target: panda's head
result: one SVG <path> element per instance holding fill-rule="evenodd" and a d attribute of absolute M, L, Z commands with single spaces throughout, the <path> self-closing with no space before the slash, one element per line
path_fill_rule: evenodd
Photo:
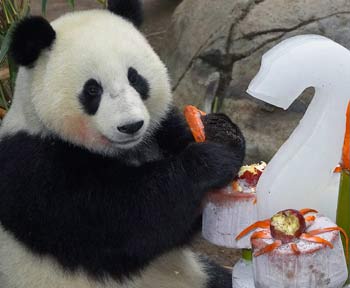
<path fill-rule="evenodd" d="M 166 114 L 171 104 L 171 91 L 166 68 L 137 28 L 141 21 L 141 9 L 139 1 L 109 0 L 109 10 L 95 10 L 70 13 L 50 23 L 41 17 L 28 17 L 18 24 L 14 31 L 10 48 L 14 60 L 21 66 L 17 79 L 13 105 L 4 121 L 2 129 L 9 133 L 13 133 L 19 130 L 26 130 L 32 134 L 55 135 L 67 141 L 102 154 L 115 154 L 122 150 L 134 148 L 147 140 Z"/>

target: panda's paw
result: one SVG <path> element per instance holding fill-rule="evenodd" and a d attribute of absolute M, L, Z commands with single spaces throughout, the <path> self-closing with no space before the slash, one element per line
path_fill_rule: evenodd
<path fill-rule="evenodd" d="M 229 117 L 224 114 L 217 113 L 213 113 L 202 117 L 202 119 L 205 129 L 205 134 L 208 141 L 217 142 L 215 143 L 225 144 L 235 148 L 240 149 L 244 153 L 245 146 L 245 142 L 244 137 L 241 131 L 236 124 L 231 121 Z"/>
<path fill-rule="evenodd" d="M 199 185 L 203 190 L 208 191 L 215 189 L 221 188 L 229 184 L 233 179 L 242 165 L 244 153 L 234 151 L 232 148 L 227 145 L 211 142 L 205 143 L 197 143 L 189 145 L 185 152 L 183 162 L 185 167 L 187 167 L 188 174 L 191 175 L 193 182 Z"/>

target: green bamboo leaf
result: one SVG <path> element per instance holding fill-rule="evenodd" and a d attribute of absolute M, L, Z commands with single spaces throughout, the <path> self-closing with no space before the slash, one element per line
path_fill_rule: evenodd
<path fill-rule="evenodd" d="M 75 7 L 75 0 L 67 0 L 67 1 L 72 8 L 73 10 Z"/>
<path fill-rule="evenodd" d="M 8 104 L 6 100 L 4 85 L 3 84 L 1 80 L 0 83 L 0 106 L 7 110 L 9 109 Z"/>
<path fill-rule="evenodd" d="M 16 24 L 17 23 L 12 23 L 3 40 L 1 45 L 0 54 L 0 63 L 2 63 L 5 59 L 7 55 L 9 48 L 11 39 L 11 35 L 14 28 Z"/>
<path fill-rule="evenodd" d="M 15 87 L 15 82 L 17 77 L 18 67 L 11 57 L 9 57 L 7 62 L 8 62 L 9 71 L 10 75 L 10 83 L 11 93 L 13 94 Z"/>
<path fill-rule="evenodd" d="M 22 9 L 21 16 L 22 17 L 28 16 L 30 13 L 30 8 L 29 1 L 27 0 L 23 2 L 25 3 L 24 4 Z"/>
<path fill-rule="evenodd" d="M 16 16 L 18 15 L 18 13 L 14 5 L 15 4 L 11 2 L 13 1 L 8 1 L 7 4 L 8 2 L 8 7 L 10 8 L 8 8 L 11 14 L 11 15 Z"/>
<path fill-rule="evenodd" d="M 107 8 L 107 1 L 105 0 L 95 0 L 102 5 L 103 5 L 104 8 Z"/>
<path fill-rule="evenodd" d="M 47 3 L 48 0 L 42 0 L 42 4 L 41 8 L 43 16 L 44 15 L 46 15 Z"/>

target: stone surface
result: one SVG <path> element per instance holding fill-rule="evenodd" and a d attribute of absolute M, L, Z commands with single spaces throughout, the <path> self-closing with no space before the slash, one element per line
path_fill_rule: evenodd
<path fill-rule="evenodd" d="M 344 0 L 234 0 L 184 0 L 178 7 L 173 16 L 173 22 L 167 34 L 168 38 L 161 50 L 161 55 L 168 67 L 172 78 L 176 103 L 181 107 L 189 103 L 203 107 L 207 91 L 207 79 L 215 72 L 219 72 L 221 77 L 219 88 L 216 95 L 223 103 L 221 110 L 231 116 L 241 127 L 247 138 L 248 146 L 247 162 L 262 160 L 268 161 L 287 138 L 301 119 L 312 97 L 312 92 L 307 93 L 296 101 L 286 112 L 263 103 L 248 96 L 245 92 L 250 81 L 257 72 L 260 66 L 261 56 L 269 49 L 281 41 L 292 36 L 302 34 L 320 34 L 335 40 L 346 47 L 350 48 L 350 1 Z"/>
<path fill-rule="evenodd" d="M 145 21 L 141 28 L 142 31 L 150 42 L 154 49 L 158 52 L 160 48 L 163 44 L 167 29 L 171 23 L 171 17 L 176 7 L 182 0 L 144 0 Z M 49 0 L 47 6 L 47 13 L 46 17 L 50 20 L 54 20 L 63 14 L 72 11 L 71 5 L 67 4 L 67 0 Z M 76 5 L 75 10 L 100 9 L 104 7 L 96 1 L 98 0 L 76 0 Z M 41 0 L 31 0 L 32 15 L 41 15 Z"/>

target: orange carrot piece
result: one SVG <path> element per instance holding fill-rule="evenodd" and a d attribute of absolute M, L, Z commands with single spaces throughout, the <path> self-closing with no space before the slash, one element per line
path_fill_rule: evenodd
<path fill-rule="evenodd" d="M 340 165 L 338 166 L 334 169 L 333 173 L 341 173 L 343 169 L 342 168 Z"/>
<path fill-rule="evenodd" d="M 282 242 L 280 240 L 276 240 L 275 242 L 266 246 L 253 254 L 255 255 L 253 256 L 257 257 L 263 254 L 268 253 L 274 250 L 282 245 Z"/>
<path fill-rule="evenodd" d="M 342 168 L 345 169 L 350 170 L 350 101 L 349 101 L 347 109 L 346 120 L 346 130 L 345 134 L 343 150 L 342 155 Z"/>
<path fill-rule="evenodd" d="M 306 216 L 305 219 L 306 222 L 310 222 L 315 221 L 316 217 L 313 215 L 308 215 L 310 216 Z"/>
<path fill-rule="evenodd" d="M 336 230 L 341 232 L 343 235 L 345 239 L 345 243 L 346 247 L 345 246 L 346 254 L 345 252 L 346 256 L 347 262 L 349 262 L 349 239 L 347 235 L 347 234 L 343 228 L 337 226 L 335 227 L 330 227 L 313 230 L 308 232 L 309 235 L 316 235 L 329 232 L 334 231 Z"/>
<path fill-rule="evenodd" d="M 258 228 L 269 228 L 270 226 L 270 219 L 267 220 L 259 221 L 251 225 L 246 228 L 241 232 L 237 235 L 235 239 L 238 240 L 247 234 L 251 231 Z"/>
<path fill-rule="evenodd" d="M 291 249 L 295 255 L 300 255 L 301 253 L 297 245 L 298 244 L 292 243 L 290 245 Z"/>
<path fill-rule="evenodd" d="M 254 205 L 257 204 L 257 198 L 254 198 L 253 203 Z"/>
<path fill-rule="evenodd" d="M 250 239 L 252 240 L 255 239 L 270 239 L 272 238 L 271 235 L 268 231 L 260 230 L 262 231 L 257 231 L 252 234 Z"/>
<path fill-rule="evenodd" d="M 185 107 L 184 114 L 193 136 L 196 142 L 203 142 L 205 141 L 205 137 L 204 126 L 200 117 L 205 115 L 206 114 L 202 111 L 193 106 L 189 105 Z"/>
<path fill-rule="evenodd" d="M 318 211 L 313 209 L 307 208 L 305 208 L 298 211 L 303 215 L 313 212 L 316 213 L 318 213 Z"/>
<path fill-rule="evenodd" d="M 326 245 L 333 249 L 333 244 L 330 242 L 320 237 L 308 234 L 309 233 L 303 233 L 300 237 L 300 239 L 311 242 L 313 242 Z"/>
<path fill-rule="evenodd" d="M 236 181 L 233 181 L 231 185 L 232 185 L 233 192 L 234 191 L 240 192 L 240 186 L 238 182 L 239 181 L 234 180 Z"/>

